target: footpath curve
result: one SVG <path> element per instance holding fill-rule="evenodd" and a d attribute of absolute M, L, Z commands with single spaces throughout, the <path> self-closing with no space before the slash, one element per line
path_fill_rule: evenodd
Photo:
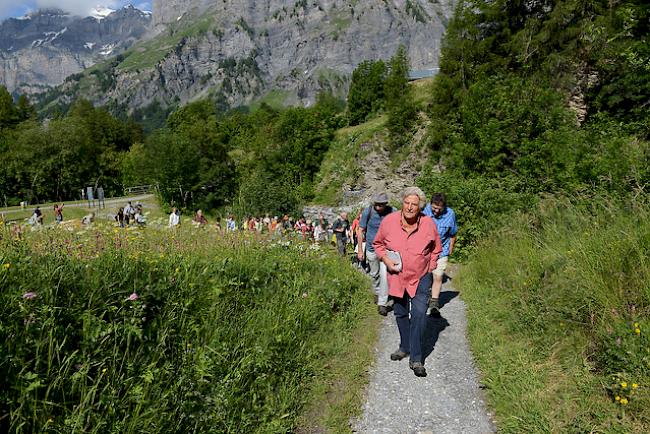
<path fill-rule="evenodd" d="M 445 285 L 440 297 L 442 305 L 440 318 L 429 318 L 425 349 L 427 377 L 421 378 L 415 376 L 408 366 L 408 358 L 401 361 L 390 361 L 390 353 L 397 349 L 399 342 L 398 330 L 392 312 L 382 323 L 379 339 L 376 347 L 377 361 L 371 370 L 366 402 L 361 417 L 351 422 L 354 433 L 396 433 L 439 434 L 447 433 L 480 434 L 497 432 L 483 401 L 478 374 L 473 362 L 466 335 L 467 324 L 465 304 L 451 286 Z"/>

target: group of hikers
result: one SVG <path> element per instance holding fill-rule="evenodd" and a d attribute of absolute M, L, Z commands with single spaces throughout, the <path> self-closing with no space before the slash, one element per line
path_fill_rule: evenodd
<path fill-rule="evenodd" d="M 448 207 L 444 193 L 433 193 L 429 204 L 423 191 L 417 187 L 408 187 L 401 193 L 401 209 L 395 211 L 388 203 L 388 196 L 384 193 L 377 194 L 373 199 L 373 204 L 364 210 L 354 222 L 357 245 L 356 253 L 358 261 L 367 263 L 380 315 L 386 316 L 391 309 L 394 313 L 400 336 L 399 348 L 391 354 L 391 360 L 398 361 L 409 356 L 409 366 L 417 377 L 427 376 L 424 365 L 423 342 L 428 316 L 439 316 L 440 303 L 439 298 L 449 257 L 453 252 L 458 229 L 454 211 Z"/>
<path fill-rule="evenodd" d="M 428 203 L 424 193 L 419 187 L 408 187 L 401 193 L 401 209 L 395 209 L 389 205 L 388 195 L 383 192 L 374 196 L 371 205 L 361 210 L 350 225 L 347 212 L 341 212 L 331 225 L 322 213 L 313 221 L 304 217 L 294 220 L 287 215 L 281 216 L 248 217 L 238 223 L 232 214 L 223 222 L 217 217 L 214 227 L 220 231 L 232 232 L 243 231 L 315 242 L 335 242 L 339 255 L 346 256 L 348 244 L 353 245 L 355 262 L 368 273 L 371 279 L 379 314 L 385 316 L 392 310 L 395 316 L 400 336 L 399 348 L 389 356 L 396 361 L 409 357 L 409 366 L 418 377 L 427 376 L 423 363 L 423 340 L 428 316 L 438 316 L 440 307 L 439 298 L 449 256 L 453 253 L 458 229 L 454 211 L 448 207 L 444 193 L 434 193 Z M 146 221 L 142 205 L 128 202 L 126 206 L 120 208 L 114 218 L 116 223 L 122 227 L 131 225 L 144 226 Z M 208 221 L 201 209 L 197 210 L 191 223 L 198 227 L 208 226 Z M 40 207 L 36 207 L 28 222 L 33 225 L 42 225 L 44 217 Z M 173 208 L 169 216 L 169 227 L 175 228 L 180 225 L 180 214 L 178 208 Z M 63 222 L 63 204 L 53 205 L 53 211 L 56 223 Z M 93 222 L 95 215 L 91 213 L 82 218 L 82 224 L 87 225 Z"/>
<path fill-rule="evenodd" d="M 334 225 L 330 225 L 326 217 L 322 213 L 313 221 L 305 216 L 295 219 L 286 214 L 280 217 L 267 214 L 262 217 L 249 216 L 238 222 L 231 213 L 224 221 L 221 217 L 216 217 L 214 224 L 210 225 L 204 213 L 199 208 L 192 219 L 192 224 L 197 227 L 212 227 L 219 231 L 232 232 L 238 231 L 259 234 L 265 234 L 279 238 L 290 238 L 320 243 L 329 241 L 336 232 L 336 225 L 339 219 L 335 221 Z M 168 227 L 177 228 L 181 223 L 179 210 L 173 207 L 169 217 Z M 345 235 L 351 240 L 349 232 Z"/>
<path fill-rule="evenodd" d="M 371 205 L 361 210 L 351 224 L 348 219 L 348 212 L 342 211 L 331 225 L 322 214 L 313 221 L 304 217 L 294 220 L 286 214 L 280 218 L 276 216 L 248 217 L 238 223 L 231 214 L 223 223 L 218 217 L 213 227 L 227 232 L 242 231 L 281 237 L 287 236 L 306 241 L 321 242 L 335 241 L 338 253 L 346 257 L 348 245 L 353 245 L 355 262 L 368 272 L 371 279 L 379 314 L 385 316 L 393 310 L 400 335 L 399 347 L 389 357 L 396 362 L 409 356 L 409 366 L 419 378 L 427 375 L 424 365 L 423 339 L 429 316 L 439 316 L 441 287 L 448 264 L 449 256 L 453 253 L 458 229 L 454 211 L 448 207 L 444 193 L 434 193 L 428 202 L 423 191 L 417 187 L 408 187 L 401 193 L 401 209 L 396 209 L 389 205 L 389 196 L 383 192 L 374 196 Z M 192 220 L 193 224 L 200 227 L 210 225 L 199 209 Z M 173 209 L 169 217 L 169 227 L 177 227 L 180 223 L 178 210 Z"/>

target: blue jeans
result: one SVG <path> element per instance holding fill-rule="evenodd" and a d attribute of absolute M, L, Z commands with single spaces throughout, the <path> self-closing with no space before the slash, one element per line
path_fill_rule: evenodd
<path fill-rule="evenodd" d="M 420 280 L 416 292 L 415 297 L 411 298 L 406 291 L 403 298 L 394 297 L 394 313 L 400 335 L 400 350 L 410 354 L 410 361 L 415 362 L 422 362 L 423 358 L 422 347 L 424 334 L 427 323 L 427 318 L 426 313 L 431 292 L 432 282 L 433 282 L 432 273 L 426 273 Z"/>

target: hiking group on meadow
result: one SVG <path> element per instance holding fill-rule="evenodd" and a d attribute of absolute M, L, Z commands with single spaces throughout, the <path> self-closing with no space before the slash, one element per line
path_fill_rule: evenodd
<path fill-rule="evenodd" d="M 354 252 L 353 262 L 370 276 L 379 315 L 385 316 L 393 310 L 400 335 L 399 348 L 389 356 L 396 361 L 409 357 L 409 366 L 417 376 L 426 376 L 422 347 L 428 316 L 439 316 L 439 297 L 449 257 L 453 252 L 458 229 L 454 211 L 447 206 L 445 195 L 441 193 L 433 194 L 429 203 L 423 191 L 416 187 L 408 187 L 401 193 L 401 209 L 392 208 L 387 193 L 382 192 L 374 196 L 371 205 L 359 211 L 351 224 L 345 211 L 340 212 L 331 225 L 322 213 L 314 221 L 303 216 L 295 220 L 288 215 L 270 217 L 267 213 L 262 217 L 249 216 L 238 222 L 232 214 L 223 221 L 218 216 L 212 226 L 199 208 L 190 222 L 196 227 L 210 227 L 223 232 L 241 232 L 315 243 L 335 243 L 339 255 L 346 257 L 348 245 L 352 245 Z M 120 207 L 112 218 L 119 227 L 143 227 L 147 224 L 141 203 L 134 206 L 129 200 L 125 207 Z M 174 206 L 169 216 L 168 227 L 175 230 L 181 225 L 180 210 Z M 43 225 L 44 215 L 37 206 L 27 223 L 36 227 Z M 63 203 L 52 207 L 56 224 L 63 223 Z M 96 215 L 92 212 L 80 219 L 83 226 L 93 224 Z"/>

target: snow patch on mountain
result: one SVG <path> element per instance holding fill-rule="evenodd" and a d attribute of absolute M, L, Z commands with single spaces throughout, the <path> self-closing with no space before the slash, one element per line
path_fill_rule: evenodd
<path fill-rule="evenodd" d="M 108 16 L 112 13 L 116 11 L 114 10 L 104 6 L 99 5 L 90 10 L 90 16 L 100 21 Z"/>

